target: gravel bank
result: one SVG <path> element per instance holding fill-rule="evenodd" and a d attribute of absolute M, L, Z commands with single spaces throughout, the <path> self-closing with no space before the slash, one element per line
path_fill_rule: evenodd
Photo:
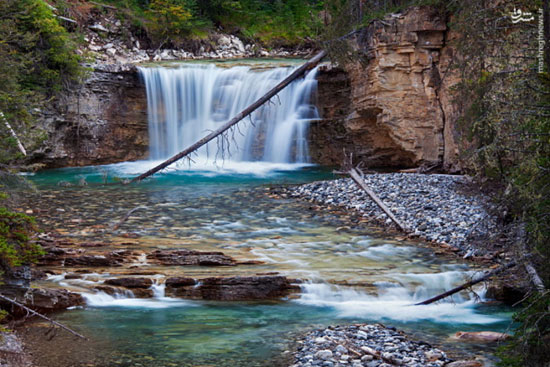
<path fill-rule="evenodd" d="M 309 367 L 316 366 L 331 367 L 340 366 L 363 367 L 386 367 L 398 365 L 403 366 L 426 367 L 435 367 L 444 366 L 451 361 L 444 352 L 425 343 L 408 340 L 404 334 L 393 328 L 389 328 L 379 325 L 358 324 L 357 325 L 329 327 L 312 331 L 298 341 L 299 347 L 294 356 L 294 364 L 290 367 Z"/>
<path fill-rule="evenodd" d="M 392 173 L 388 174 L 370 174 L 365 176 L 365 181 L 369 186 L 389 208 L 396 217 L 411 231 L 411 235 L 439 243 L 446 243 L 467 252 L 473 252 L 467 244 L 468 238 L 482 238 L 496 229 L 496 220 L 484 210 L 489 205 L 482 197 L 466 194 L 464 189 L 468 183 L 468 179 L 463 176 Z M 326 205 L 334 205 L 354 209 L 373 222 L 387 226 L 393 226 L 392 221 L 350 178 L 330 181 L 321 181 L 303 185 L 283 188 L 282 192 L 283 196 L 300 198 Z"/>

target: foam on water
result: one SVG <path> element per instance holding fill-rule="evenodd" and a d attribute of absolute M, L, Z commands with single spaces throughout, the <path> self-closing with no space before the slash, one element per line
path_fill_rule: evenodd
<path fill-rule="evenodd" d="M 159 297 L 161 298 L 149 298 L 145 299 L 141 298 L 133 298 L 126 295 L 109 295 L 103 292 L 93 293 L 82 293 L 87 305 L 94 307 L 110 307 L 133 308 L 163 309 L 177 307 L 191 307 L 196 305 L 193 302 L 175 298 Z"/>
<path fill-rule="evenodd" d="M 404 322 L 427 320 L 439 323 L 445 323 L 456 324 L 460 323 L 475 324 L 488 324 L 503 321 L 499 318 L 478 313 L 475 308 L 476 300 L 473 296 L 457 295 L 430 305 L 414 306 L 428 297 L 436 295 L 440 291 L 449 289 L 465 279 L 466 274 L 458 272 L 445 272 L 433 274 L 412 274 L 396 275 L 395 279 L 403 279 L 407 278 L 421 284 L 415 286 L 411 283 L 395 284 L 384 282 L 375 283 L 378 287 L 378 295 L 373 295 L 350 288 L 324 283 L 306 283 L 301 285 L 302 291 L 300 298 L 294 301 L 304 305 L 319 307 L 330 307 L 337 311 L 340 317 L 353 318 L 365 318 L 373 320 L 392 320 Z"/>
<path fill-rule="evenodd" d="M 294 171 L 313 166 L 313 164 L 305 163 L 282 163 L 258 161 L 238 161 L 229 159 L 214 161 L 213 157 L 202 156 L 192 158 L 194 162 L 181 161 L 175 163 L 163 170 L 163 173 L 185 175 L 201 175 L 207 177 L 211 177 L 227 175 L 247 175 L 264 178 L 277 175 L 281 172 Z M 143 161 L 125 162 L 102 166 L 106 169 L 121 176 L 132 176 L 140 174 L 154 167 L 163 162 L 163 160 L 141 160 Z"/>

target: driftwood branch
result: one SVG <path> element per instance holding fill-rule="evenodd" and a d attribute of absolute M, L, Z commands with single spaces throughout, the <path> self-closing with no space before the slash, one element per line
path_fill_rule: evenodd
<path fill-rule="evenodd" d="M 55 14 L 54 15 L 54 16 L 60 19 L 71 23 L 78 24 L 78 22 L 72 19 L 62 16 Z M 49 8 L 55 13 L 58 11 L 57 8 L 56 8 L 45 1 L 44 0 L 44 4 Z"/>
<path fill-rule="evenodd" d="M 15 139 L 19 149 L 25 157 L 27 154 L 27 153 L 24 147 L 9 123 L 2 112 L 0 110 L 0 119 L 2 119 L 5 125 L 12 136 Z"/>
<path fill-rule="evenodd" d="M 190 146 L 186 149 L 146 172 L 138 176 L 131 180 L 131 183 L 140 181 L 167 167 L 173 163 L 187 156 L 228 130 L 268 101 L 297 78 L 301 76 L 314 67 L 327 55 L 327 52 L 323 50 L 310 59 L 259 99 L 246 108 L 229 121 L 219 128 Z"/>
<path fill-rule="evenodd" d="M 393 215 L 389 209 L 378 197 L 367 185 L 359 173 L 355 168 L 352 168 L 347 172 L 356 184 L 368 194 L 371 198 L 388 216 L 403 232 L 408 232 L 408 229 Z"/>
<path fill-rule="evenodd" d="M 48 321 L 54 325 L 80 338 L 85 340 L 89 340 L 86 337 L 80 334 L 60 323 L 44 315 L 39 313 L 24 305 L 16 301 L 5 296 L 0 294 L 0 299 L 2 299 L 11 303 L 23 309 L 29 313 L 35 315 Z"/>
<path fill-rule="evenodd" d="M 419 303 L 414 304 L 416 305 L 427 305 L 435 302 L 459 292 L 468 288 L 491 277 L 499 274 L 508 269 L 513 267 L 518 264 L 514 261 L 495 269 L 490 271 L 485 272 L 479 276 L 474 278 L 468 282 L 436 296 Z"/>
<path fill-rule="evenodd" d="M 144 206 L 140 206 L 136 207 L 127 212 L 125 216 L 117 223 L 112 227 L 113 232 L 114 231 L 117 230 L 120 226 L 128 220 L 131 215 L 132 214 L 136 211 L 142 209 L 146 209 L 146 207 Z"/>
<path fill-rule="evenodd" d="M 55 15 L 57 18 L 70 23 L 77 24 L 78 24 L 78 22 L 74 20 L 63 16 L 57 15 Z"/>

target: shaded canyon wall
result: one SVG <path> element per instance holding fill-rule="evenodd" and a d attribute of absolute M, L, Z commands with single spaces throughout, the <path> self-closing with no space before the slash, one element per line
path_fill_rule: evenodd
<path fill-rule="evenodd" d="M 95 165 L 147 158 L 148 153 L 147 108 L 145 89 L 140 81 L 136 68 L 125 67 L 107 68 L 92 71 L 85 82 L 78 88 L 57 99 L 50 110 L 43 112 L 41 124 L 48 135 L 48 139 L 40 150 L 34 153 L 32 159 L 49 167 Z"/>

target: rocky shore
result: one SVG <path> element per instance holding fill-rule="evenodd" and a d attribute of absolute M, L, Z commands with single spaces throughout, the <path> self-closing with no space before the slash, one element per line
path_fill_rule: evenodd
<path fill-rule="evenodd" d="M 479 361 L 451 361 L 444 352 L 424 342 L 413 341 L 408 339 L 404 333 L 390 327 L 386 327 L 382 325 L 357 324 L 348 326 L 333 326 L 323 329 L 312 330 L 297 342 L 299 346 L 294 355 L 294 364 L 290 367 L 311 367 L 315 366 L 332 367 L 342 366 L 361 367 L 387 367 L 391 366 L 438 367 L 442 366 L 455 367 L 470 367 L 483 366 Z"/>
<path fill-rule="evenodd" d="M 95 61 L 92 66 L 116 64 L 122 65 L 149 62 L 184 60 L 219 59 L 252 58 L 256 57 L 275 58 L 305 57 L 313 51 L 306 47 L 290 49 L 282 47 L 271 49 L 267 49 L 257 44 L 244 42 L 239 38 L 233 35 L 221 33 L 211 33 L 207 39 L 194 41 L 177 49 L 171 48 L 149 48 L 132 35 L 128 37 L 122 37 L 128 31 L 119 19 L 108 17 L 104 17 L 98 19 L 86 29 L 85 45 L 79 52 L 92 57 Z"/>
<path fill-rule="evenodd" d="M 467 193 L 470 183 L 469 179 L 465 176 L 416 174 L 404 173 L 390 173 L 386 174 L 366 174 L 364 180 L 393 213 L 407 228 L 412 236 L 439 243 L 447 244 L 457 248 L 470 256 L 474 255 L 477 250 L 468 245 L 468 239 L 483 237 L 493 232 L 497 226 L 496 219 L 488 213 L 490 203 L 481 196 Z M 328 206 L 338 206 L 356 210 L 364 217 L 377 224 L 389 227 L 395 226 L 390 219 L 350 178 L 328 181 L 320 181 L 298 186 L 285 187 L 277 191 L 279 195 L 316 202 Z"/>

